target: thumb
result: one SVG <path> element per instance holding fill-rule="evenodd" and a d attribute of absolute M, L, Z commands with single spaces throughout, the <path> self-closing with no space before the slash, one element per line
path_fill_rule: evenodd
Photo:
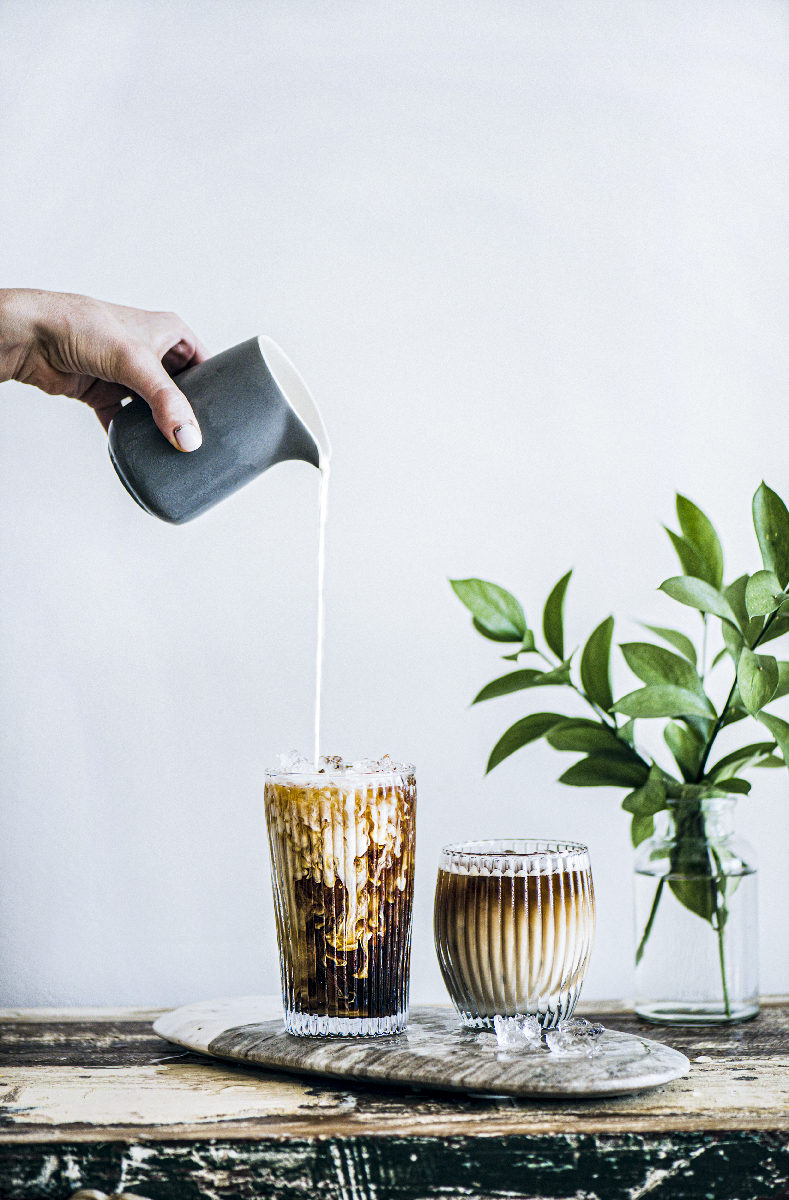
<path fill-rule="evenodd" d="M 150 406 L 155 423 L 166 439 L 177 449 L 188 452 L 198 449 L 202 443 L 202 437 L 197 420 L 189 402 L 167 373 L 156 355 L 143 344 L 133 343 L 122 351 L 119 357 L 117 381 L 128 387 L 143 398 Z"/>

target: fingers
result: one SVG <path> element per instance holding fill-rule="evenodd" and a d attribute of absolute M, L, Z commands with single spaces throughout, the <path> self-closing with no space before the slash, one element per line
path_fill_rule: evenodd
<path fill-rule="evenodd" d="M 167 440 L 177 449 L 188 452 L 198 449 L 202 443 L 202 437 L 197 420 L 187 398 L 177 387 L 154 352 L 141 343 L 129 343 L 120 351 L 117 367 L 114 377 L 118 382 L 140 395 L 150 405 L 155 423 Z"/>
<path fill-rule="evenodd" d="M 162 362 L 169 374 L 177 374 L 189 367 L 204 361 L 210 356 L 207 350 L 192 334 L 188 337 L 182 337 L 162 355 Z"/>

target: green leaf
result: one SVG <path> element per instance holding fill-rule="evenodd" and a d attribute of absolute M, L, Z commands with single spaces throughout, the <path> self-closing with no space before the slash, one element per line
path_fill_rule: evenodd
<path fill-rule="evenodd" d="M 703 686 L 695 668 L 687 659 L 654 644 L 637 642 L 621 644 L 620 648 L 631 671 L 643 682 L 650 685 L 664 683 L 703 693 Z"/>
<path fill-rule="evenodd" d="M 526 619 L 520 603 L 509 592 L 495 584 L 475 578 L 449 581 L 457 596 L 473 615 L 475 628 L 486 637 L 498 641 L 522 641 L 527 627 Z"/>
<path fill-rule="evenodd" d="M 727 708 L 721 717 L 721 729 L 744 719 L 749 715 L 740 702 L 739 691 L 735 689 L 735 693 Z"/>
<path fill-rule="evenodd" d="M 745 591 L 745 599 L 746 609 L 749 619 L 755 616 L 764 616 L 772 612 L 781 605 L 786 598 L 774 572 L 763 570 L 756 573 L 748 580 Z"/>
<path fill-rule="evenodd" d="M 702 744 L 706 744 L 710 736 L 715 719 L 709 716 L 703 717 L 684 714 L 681 719 L 691 730 L 693 734 Z"/>
<path fill-rule="evenodd" d="M 631 719 L 622 726 L 618 731 L 618 737 L 629 744 L 635 750 L 635 720 Z"/>
<path fill-rule="evenodd" d="M 764 634 L 760 641 L 761 646 L 789 632 L 789 615 L 783 615 L 779 609 L 779 614 L 772 622 Z"/>
<path fill-rule="evenodd" d="M 753 766 L 757 768 L 780 768 L 786 766 L 786 764 L 783 759 L 775 755 L 768 755 L 754 763 Z"/>
<path fill-rule="evenodd" d="M 691 639 L 679 631 L 670 628 L 653 626 L 645 624 L 642 626 L 672 645 L 695 667 L 697 666 L 697 652 Z"/>
<path fill-rule="evenodd" d="M 490 630 L 475 617 L 472 620 L 473 627 L 476 631 L 486 638 L 495 642 L 511 642 L 519 639 L 508 633 L 497 633 Z"/>
<path fill-rule="evenodd" d="M 630 717 L 675 717 L 689 715 L 707 717 L 715 714 L 708 700 L 684 688 L 663 684 L 649 686 L 631 693 L 622 698 L 613 705 L 613 711 L 625 714 Z"/>
<path fill-rule="evenodd" d="M 703 751 L 703 745 L 687 727 L 682 726 L 670 721 L 664 728 L 664 739 L 682 773 L 683 779 L 687 782 L 692 782 L 695 778 L 700 762 Z"/>
<path fill-rule="evenodd" d="M 487 774 L 506 758 L 522 747 L 543 737 L 553 725 L 566 719 L 562 714 L 546 712 L 532 714 L 518 721 L 505 732 L 492 751 L 486 769 Z"/>
<path fill-rule="evenodd" d="M 725 648 L 717 653 L 713 659 L 710 668 L 710 670 L 714 669 L 727 655 L 729 649 Z"/>
<path fill-rule="evenodd" d="M 641 761 L 629 744 L 621 740 L 611 728 L 599 722 L 582 718 L 565 720 L 552 728 L 546 736 L 546 740 L 553 748 L 561 751 L 580 752 L 590 754 L 603 753 L 621 757 L 633 761 Z"/>
<path fill-rule="evenodd" d="M 649 771 L 645 782 L 622 800 L 622 808 L 633 815 L 642 816 L 646 815 L 651 816 L 666 807 L 666 798 L 667 794 L 665 780 L 662 772 L 658 766 L 653 764 Z"/>
<path fill-rule="evenodd" d="M 765 623 L 761 617 L 749 618 L 746 605 L 745 597 L 749 576 L 745 574 L 737 579 L 724 590 L 723 594 L 729 603 L 737 619 L 738 624 L 748 646 L 752 648 Z M 723 627 L 725 633 L 726 626 Z"/>
<path fill-rule="evenodd" d="M 535 640 L 533 632 L 528 628 L 524 635 L 522 644 L 514 653 L 502 656 L 502 660 L 517 662 L 520 654 L 534 652 L 536 648 Z"/>
<path fill-rule="evenodd" d="M 776 659 L 768 655 L 758 655 L 745 646 L 741 652 L 737 669 L 737 683 L 742 702 L 750 715 L 755 717 L 774 695 L 780 679 Z"/>
<path fill-rule="evenodd" d="M 749 781 L 735 777 L 731 777 L 717 783 L 716 788 L 721 791 L 737 794 L 748 794 L 752 786 Z"/>
<path fill-rule="evenodd" d="M 535 669 L 521 669 L 509 673 L 494 680 L 483 688 L 473 700 L 472 704 L 509 694 L 533 686 L 536 679 L 540 679 L 545 672 Z"/>
<path fill-rule="evenodd" d="M 655 830 L 654 817 L 647 815 L 638 815 L 632 817 L 631 824 L 631 839 L 634 849 L 644 841 L 653 836 Z"/>
<path fill-rule="evenodd" d="M 719 760 L 707 772 L 704 778 L 714 783 L 735 777 L 738 771 L 744 767 L 753 763 L 760 758 L 770 755 L 775 748 L 775 742 L 762 742 L 750 744 L 734 751 Z"/>
<path fill-rule="evenodd" d="M 684 574 L 693 577 L 704 579 L 712 584 L 712 580 L 707 578 L 704 561 L 698 550 L 685 538 L 678 535 L 666 526 L 663 526 L 670 539 L 679 559 Z"/>
<path fill-rule="evenodd" d="M 779 675 L 779 680 L 777 689 L 770 701 L 772 702 L 779 699 L 789 694 L 789 662 L 778 660 L 777 664 Z"/>
<path fill-rule="evenodd" d="M 609 615 L 593 632 L 586 643 L 582 655 L 580 669 L 582 685 L 587 697 L 606 712 L 610 711 L 613 703 L 610 675 L 610 651 L 615 619 Z"/>
<path fill-rule="evenodd" d="M 754 526 L 765 569 L 774 572 L 783 588 L 789 583 L 789 513 L 781 498 L 762 482 L 753 499 L 753 516 Z"/>
<path fill-rule="evenodd" d="M 560 660 L 564 660 L 564 636 L 563 613 L 565 595 L 572 572 L 571 569 L 559 580 L 552 590 L 546 602 L 543 614 L 543 631 L 547 645 Z"/>
<path fill-rule="evenodd" d="M 566 685 L 569 681 L 569 661 L 555 670 L 544 672 L 532 668 L 513 671 L 492 681 L 479 692 L 472 702 L 474 704 L 522 690 L 540 686 L 555 686 Z"/>
<path fill-rule="evenodd" d="M 686 878 L 670 879 L 669 886 L 672 892 L 683 906 L 703 919 L 710 922 L 716 910 L 717 900 L 717 888 L 715 880 L 710 876 L 701 875 L 697 877 L 690 876 Z"/>
<path fill-rule="evenodd" d="M 744 630 L 748 624 L 748 616 L 745 601 L 745 593 L 749 576 L 745 574 L 736 579 L 723 590 L 723 595 L 730 605 L 736 616 L 738 625 Z"/>
<path fill-rule="evenodd" d="M 647 765 L 640 761 L 625 760 L 618 756 L 612 755 L 595 754 L 577 762 L 561 775 L 559 781 L 571 786 L 622 786 L 631 787 L 641 785 L 648 776 Z"/>
<path fill-rule="evenodd" d="M 692 545 L 697 552 L 702 562 L 704 573 L 699 576 L 718 590 L 722 585 L 724 564 L 722 547 L 717 534 L 709 519 L 698 506 L 684 496 L 676 494 L 676 510 L 681 529 L 686 541 Z"/>
<path fill-rule="evenodd" d="M 728 621 L 736 627 L 737 623 L 735 614 L 728 602 L 721 593 L 703 580 L 686 576 L 671 577 L 663 582 L 659 589 L 677 601 L 704 612 L 708 612 Z"/>
<path fill-rule="evenodd" d="M 780 718 L 762 711 L 758 715 L 757 719 L 770 730 L 769 731 L 775 739 L 783 757 L 785 763 L 789 764 L 789 723 Z"/>
<path fill-rule="evenodd" d="M 736 668 L 743 647 L 747 648 L 741 632 L 727 622 L 722 622 L 722 634 L 726 649 L 731 656 Z"/>

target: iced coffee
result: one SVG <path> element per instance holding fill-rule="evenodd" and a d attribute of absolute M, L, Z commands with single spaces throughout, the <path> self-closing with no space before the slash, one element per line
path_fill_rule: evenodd
<path fill-rule="evenodd" d="M 468 843 L 445 847 L 440 858 L 434 913 L 435 940 L 441 971 L 450 996 L 466 1026 L 493 1028 L 493 1018 L 528 1014 L 537 1017 L 544 1029 L 572 1016 L 590 959 L 595 927 L 594 895 L 588 851 L 579 844 L 529 840 Z"/>
<path fill-rule="evenodd" d="M 370 1036 L 400 1032 L 406 1028 L 414 872 L 416 788 L 413 768 L 390 760 L 362 760 L 347 765 L 337 758 L 322 758 L 317 767 L 294 756 L 282 756 L 280 768 L 266 773 L 265 806 L 270 844 L 286 1028 L 298 1035 Z"/>

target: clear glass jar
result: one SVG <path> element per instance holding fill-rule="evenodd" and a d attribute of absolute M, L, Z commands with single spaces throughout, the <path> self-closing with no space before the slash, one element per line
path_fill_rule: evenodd
<path fill-rule="evenodd" d="M 589 962 L 595 931 L 594 895 L 588 849 L 580 844 L 528 839 L 471 842 L 444 847 L 440 857 L 434 911 L 435 943 L 443 980 L 463 1023 L 470 1028 L 492 1028 L 494 1016 L 535 1015 L 546 1029 L 573 1014 Z"/>
<path fill-rule="evenodd" d="M 743 1021 L 758 1014 L 758 934 L 757 879 L 752 848 L 732 834 L 734 801 L 730 796 L 698 799 L 668 801 L 668 810 L 657 814 L 655 834 L 637 848 L 635 857 L 636 965 L 636 1013 L 647 1020 L 665 1024 L 721 1024 Z"/>

